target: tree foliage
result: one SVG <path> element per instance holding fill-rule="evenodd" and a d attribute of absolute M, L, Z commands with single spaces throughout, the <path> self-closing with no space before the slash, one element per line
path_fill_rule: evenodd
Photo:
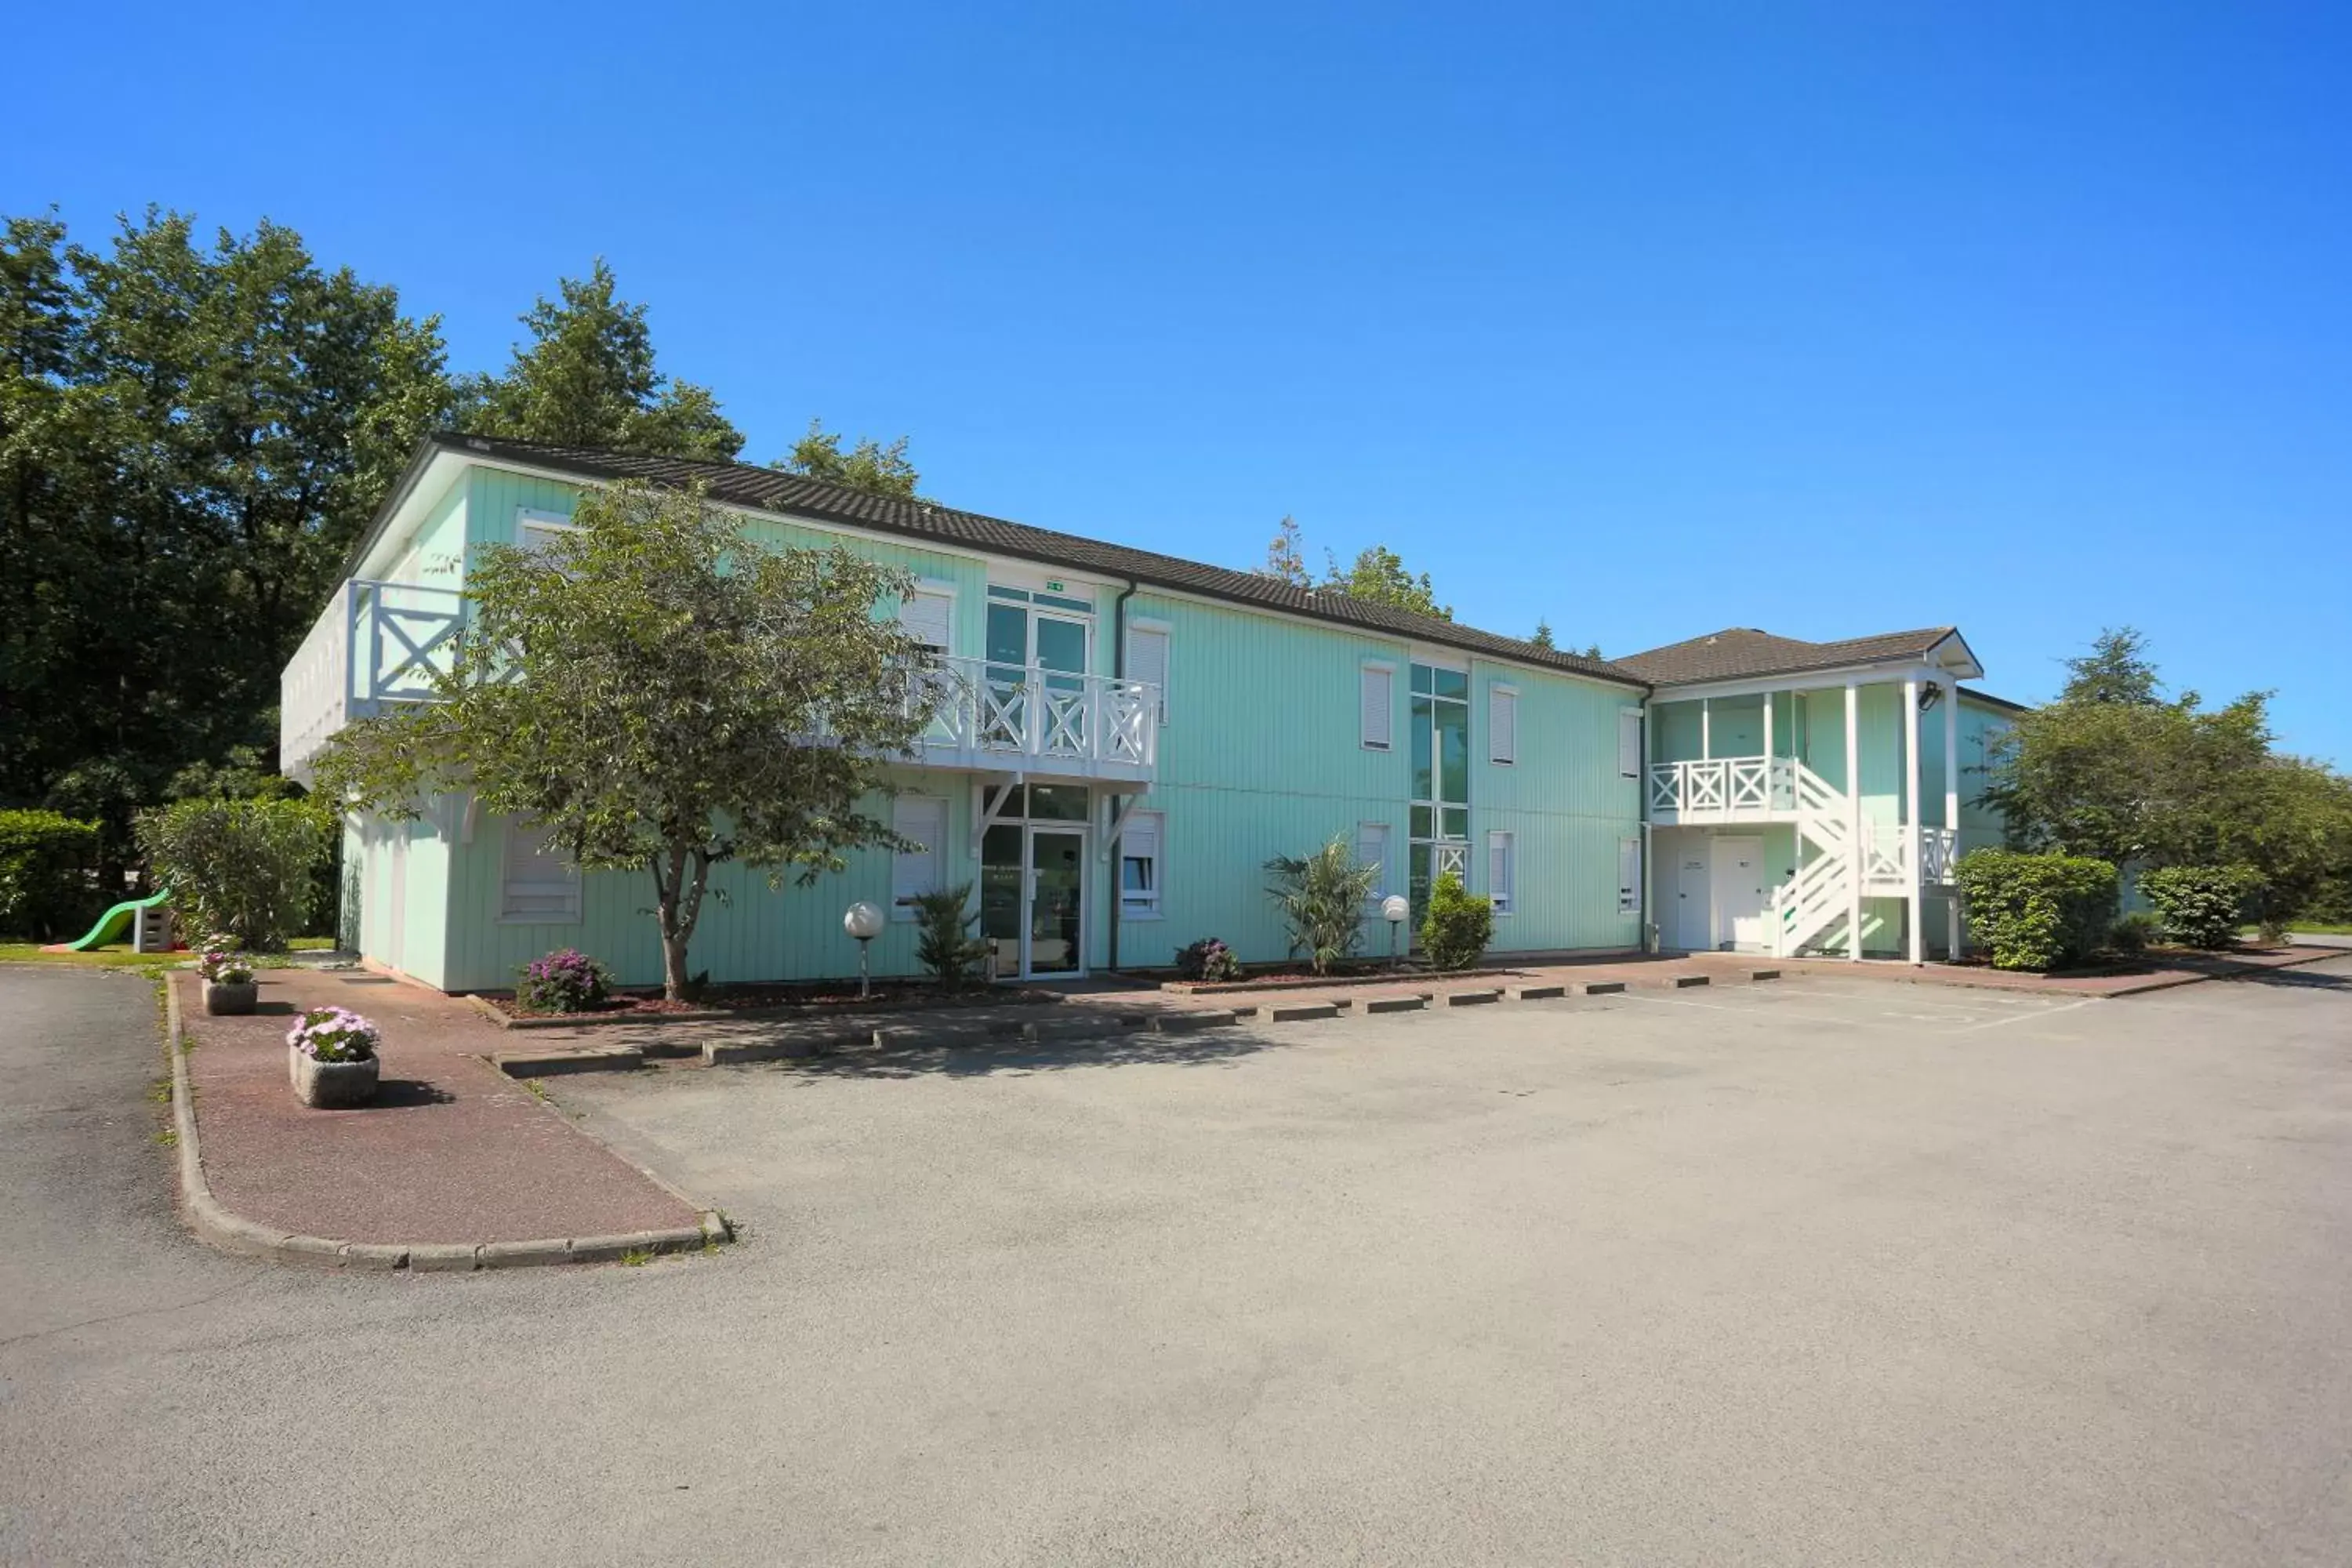
<path fill-rule="evenodd" d="M 2109 938 L 2120 898 L 2117 873 L 2114 864 L 2095 858 L 1982 848 L 1960 857 L 1953 873 L 1965 902 L 1972 941 L 2001 969 L 2043 971 L 2088 959 Z"/>
<path fill-rule="evenodd" d="M 235 935 L 250 950 L 268 951 L 282 947 L 287 937 L 300 934 L 312 901 L 316 871 L 327 857 L 334 825 L 329 814 L 311 800 L 193 798 L 140 815 L 137 834 L 159 882 L 170 886 L 173 904 L 184 923 L 193 930 Z"/>
<path fill-rule="evenodd" d="M 2255 903 L 2266 919 L 2291 916 L 2311 905 L 2329 879 L 2352 868 L 2352 782 L 2321 764 L 2277 752 L 2268 719 L 2268 693 L 2253 691 L 2219 709 L 2206 709 L 2194 690 L 2168 699 L 2141 635 L 2126 626 L 2104 632 L 2089 654 L 2069 661 L 2069 678 L 2057 701 L 2019 718 L 1992 755 L 1986 800 L 2003 813 L 2016 845 L 2147 867 L 2243 865 L 2256 875 Z"/>
<path fill-rule="evenodd" d="M 348 725 L 318 763 L 320 789 L 394 816 L 415 815 L 434 792 L 470 790 L 489 813 L 536 822 L 568 861 L 580 868 L 650 870 L 669 996 L 681 995 L 711 865 L 732 859 L 807 882 L 863 846 L 905 847 L 868 804 L 887 787 L 887 763 L 909 755 L 929 718 L 925 695 L 934 689 L 919 645 L 876 607 L 911 591 L 910 578 L 841 550 L 765 550 L 699 493 L 621 485 L 584 495 L 567 532 L 544 552 L 488 546 L 467 583 L 470 621 L 431 701 Z"/>
<path fill-rule="evenodd" d="M 599 257 L 586 279 L 562 279 L 555 300 L 542 297 L 520 319 L 530 341 L 516 345 L 509 367 L 498 375 L 472 375 L 460 385 L 462 427 L 473 433 L 638 453 L 722 459 L 733 458 L 745 443 L 742 434 L 725 417 L 709 388 L 670 378 L 658 369 L 645 306 L 620 300 L 612 268 Z"/>
<path fill-rule="evenodd" d="M 1339 592 L 1351 597 L 1441 619 L 1452 620 L 1452 607 L 1437 603 L 1429 574 L 1411 574 L 1400 555 L 1382 544 L 1366 547 L 1345 568 L 1327 551 L 1327 574 L 1322 586 L 1325 591 Z"/>
<path fill-rule="evenodd" d="M 955 990 L 983 973 L 994 945 L 975 931 L 980 911 L 971 906 L 972 883 L 967 882 L 956 887 L 931 889 L 915 896 L 914 904 L 918 931 L 917 959 L 944 987 Z"/>
<path fill-rule="evenodd" d="M 1269 542 L 1266 560 L 1259 574 L 1302 589 L 1311 587 L 1312 580 L 1305 563 L 1303 540 L 1300 529 L 1293 517 L 1286 515 L 1279 521 L 1276 534 Z"/>
<path fill-rule="evenodd" d="M 0 800 L 40 802 L 100 821 L 103 855 L 117 868 L 131 851 L 131 816 L 189 764 L 218 761 L 240 745 L 265 755 L 274 744 L 278 671 L 323 604 L 349 547 L 421 435 L 446 417 L 451 401 L 437 321 L 405 317 L 393 289 L 318 264 L 294 231 L 274 224 L 201 240 L 192 217 L 152 209 L 122 224 L 105 250 L 76 246 L 55 216 L 9 218 L 0 235 Z"/>
<path fill-rule="evenodd" d="M 45 810 L 0 810 L 0 933 L 46 942 L 69 935 L 98 912 L 99 898 L 90 874 L 99 852 L 98 825 Z"/>
<path fill-rule="evenodd" d="M 871 437 L 863 437 L 845 454 L 842 449 L 842 436 L 825 430 L 821 420 L 813 418 L 806 433 L 795 443 L 787 456 L 771 465 L 782 470 L 871 493 L 905 500 L 916 499 L 920 477 L 908 455 L 908 440 L 903 435 L 885 447 Z"/>
<path fill-rule="evenodd" d="M 1421 947 L 1433 966 L 1442 971 L 1460 971 L 1475 966 L 1493 938 L 1494 910 L 1491 900 L 1470 894 L 1459 875 L 1449 870 L 1438 877 L 1430 890 L 1428 906 L 1420 932 Z"/>

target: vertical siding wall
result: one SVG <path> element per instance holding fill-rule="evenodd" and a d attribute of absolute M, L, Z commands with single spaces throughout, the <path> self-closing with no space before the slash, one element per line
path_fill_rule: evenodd
<path fill-rule="evenodd" d="M 1118 918 L 1116 867 L 1095 818 L 1088 858 L 1088 965 L 1104 966 L 1114 918 L 1124 966 L 1162 966 L 1184 942 L 1217 934 L 1252 961 L 1283 957 L 1284 933 L 1265 891 L 1264 861 L 1277 854 L 1302 855 L 1366 822 L 1387 823 L 1397 859 L 1387 886 L 1403 890 L 1411 789 L 1409 647 L 1398 640 L 1145 592 L 1129 597 L 1125 613 L 1170 626 L 1169 723 L 1161 736 L 1158 783 L 1138 807 L 1165 814 L 1161 917 L 1152 921 Z M 1617 776 L 1617 711 L 1640 700 L 1631 689 L 1490 661 L 1471 661 L 1472 890 L 1487 891 L 1487 833 L 1516 836 L 1517 909 L 1496 923 L 1497 952 L 1635 946 L 1640 917 L 1616 910 L 1617 843 L 1639 834 L 1639 781 Z M 576 921 L 506 921 L 501 916 L 507 823 L 483 816 L 465 833 L 462 802 L 447 801 L 436 819 L 410 826 L 368 822 L 354 836 L 366 876 L 362 937 L 373 955 L 450 991 L 506 988 L 522 963 L 552 949 L 574 945 L 609 963 L 629 984 L 657 980 L 661 968 L 648 872 L 587 875 Z M 841 911 L 856 899 L 889 904 L 890 857 L 869 852 L 810 885 L 771 889 L 766 874 L 734 864 L 714 868 L 691 962 L 720 981 L 855 973 L 857 948 L 840 930 Z M 577 503 L 574 486 L 477 467 L 394 558 L 436 585 L 480 544 L 516 542 L 519 510 L 568 518 Z M 851 538 L 851 549 L 956 589 L 953 652 L 984 653 L 987 563 L 893 541 Z M 978 879 L 970 774 L 909 768 L 894 782 L 947 801 L 950 881 Z M 1359 674 L 1367 658 L 1395 665 L 1392 749 L 1367 751 L 1359 734 Z M 1518 761 L 1507 766 L 1490 761 L 1489 695 L 1497 680 L 1517 689 Z M 872 952 L 877 973 L 915 972 L 913 926 L 894 920 Z M 820 529 L 753 519 L 751 535 L 769 545 L 829 545 L 844 538 Z M 394 835 L 408 839 L 404 929 L 391 936 L 388 862 Z M 1099 587 L 1093 664 L 1113 669 L 1116 588 Z M 1384 950 L 1387 930 L 1368 921 L 1366 950 Z"/>

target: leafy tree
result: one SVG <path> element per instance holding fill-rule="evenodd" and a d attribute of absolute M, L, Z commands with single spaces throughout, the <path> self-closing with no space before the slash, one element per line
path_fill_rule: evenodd
<path fill-rule="evenodd" d="M 794 444 L 789 454 L 771 466 L 782 470 L 871 493 L 905 500 L 916 500 L 919 476 L 908 456 L 908 440 L 902 436 L 885 447 L 871 437 L 861 437 L 855 447 L 844 454 L 841 435 L 824 430 L 821 420 L 813 418 L 806 433 Z"/>
<path fill-rule="evenodd" d="M 705 386 L 672 379 L 658 370 L 645 306 L 621 300 L 610 266 L 599 257 L 588 278 L 559 279 L 559 300 L 541 298 L 520 318 L 530 342 L 516 345 L 509 368 L 498 376 L 471 376 L 463 385 L 462 428 L 479 434 L 639 453 L 725 459 L 734 458 L 745 443 L 741 432 L 725 418 L 713 394 Z"/>
<path fill-rule="evenodd" d="M 1362 938 L 1363 903 L 1379 879 L 1379 867 L 1359 863 L 1344 833 L 1306 858 L 1277 857 L 1265 862 L 1265 870 L 1276 879 L 1266 891 L 1284 917 L 1291 953 L 1307 952 L 1315 973 L 1320 974 L 1352 953 Z"/>
<path fill-rule="evenodd" d="M 1437 604 L 1428 573 L 1414 575 L 1407 570 L 1400 555 L 1383 545 L 1373 545 L 1362 551 L 1345 569 L 1327 551 L 1327 574 L 1322 588 L 1360 599 L 1445 620 L 1453 619 L 1452 606 Z"/>
<path fill-rule="evenodd" d="M 131 815 L 184 767 L 272 746 L 279 668 L 310 625 L 389 477 L 450 405 L 437 321 L 406 318 L 393 289 L 320 267 L 294 231 L 270 223 L 201 244 L 192 217 L 152 210 L 123 224 L 105 252 L 73 246 L 56 217 L 9 219 L 0 244 L 0 798 L 41 801 L 99 820 L 110 874 L 130 855 Z"/>
<path fill-rule="evenodd" d="M 137 833 L 161 882 L 168 885 L 184 922 L 195 932 L 233 934 L 252 950 L 273 951 L 299 931 L 312 901 L 315 872 L 327 857 L 333 820 L 316 802 L 307 800 L 196 798 L 140 815 Z"/>
<path fill-rule="evenodd" d="M 1529 640 L 1533 647 L 1548 650 L 1555 649 L 1554 635 L 1548 619 L 1539 618 L 1534 632 Z"/>
<path fill-rule="evenodd" d="M 650 870 L 668 996 L 680 997 L 689 983 L 688 954 L 713 864 L 733 859 L 807 883 L 861 847 L 905 845 L 866 805 L 887 787 L 887 763 L 908 755 L 929 721 L 920 647 L 876 605 L 911 591 L 910 578 L 838 549 L 767 551 L 699 493 L 622 485 L 583 495 L 570 531 L 542 553 L 487 547 L 467 585 L 471 621 L 431 701 L 357 722 L 339 732 L 319 762 L 320 793 L 396 816 L 416 815 L 428 794 L 469 789 L 491 813 L 536 821 L 571 863 L 585 870 Z"/>
<path fill-rule="evenodd" d="M 2220 709 L 2207 709 L 2193 690 L 2168 700 L 2139 634 L 2125 628 L 2104 633 L 2089 656 L 2069 661 L 2070 678 L 2058 700 L 2019 718 L 1993 752 L 1986 800 L 2003 813 L 2017 846 L 2149 868 L 2245 865 L 2257 873 L 2256 902 L 2267 920 L 2291 916 L 2316 899 L 2329 878 L 2352 866 L 2352 782 L 2319 764 L 2276 752 L 2264 693 L 2250 693 Z"/>
<path fill-rule="evenodd" d="M 1259 574 L 1300 588 L 1311 587 L 1312 580 L 1305 563 L 1301 531 L 1293 517 L 1286 515 L 1278 524 L 1276 533 L 1269 543 L 1266 560 Z"/>

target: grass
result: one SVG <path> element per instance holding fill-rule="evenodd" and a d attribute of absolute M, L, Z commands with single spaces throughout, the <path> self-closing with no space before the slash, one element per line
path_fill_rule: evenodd
<path fill-rule="evenodd" d="M 655 1255 L 650 1249 L 641 1248 L 634 1248 L 623 1252 L 618 1260 L 623 1266 L 635 1268 L 644 1267 L 651 1262 Z"/>
<path fill-rule="evenodd" d="M 126 942 L 110 944 L 86 952 L 45 952 L 37 943 L 0 942 L 0 963 L 23 963 L 108 969 L 154 970 L 194 962 L 194 953 L 185 951 L 153 953 L 138 953 Z M 328 952 L 337 947 L 333 937 L 303 937 L 289 941 L 288 953 Z M 291 960 L 284 955 L 260 954 L 253 955 L 257 968 L 289 968 Z"/>
<path fill-rule="evenodd" d="M 2352 935 L 2352 923 L 2295 921 L 2288 923 L 2289 931 L 2315 934 Z M 2242 929 L 2241 935 L 2251 940 L 2258 934 L 2258 927 L 2248 926 Z"/>

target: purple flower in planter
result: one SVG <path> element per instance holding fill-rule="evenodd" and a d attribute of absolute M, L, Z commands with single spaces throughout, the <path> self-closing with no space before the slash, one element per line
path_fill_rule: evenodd
<path fill-rule="evenodd" d="M 308 1010 L 301 1015 L 287 1037 L 289 1044 L 299 1052 L 317 1061 L 331 1063 L 362 1061 L 377 1056 L 381 1035 L 374 1026 L 362 1016 L 337 1005 Z"/>
<path fill-rule="evenodd" d="M 612 977 L 603 964 L 574 949 L 563 949 L 533 961 L 522 967 L 516 991 L 516 1005 L 526 1012 L 584 1012 L 607 999 Z"/>

